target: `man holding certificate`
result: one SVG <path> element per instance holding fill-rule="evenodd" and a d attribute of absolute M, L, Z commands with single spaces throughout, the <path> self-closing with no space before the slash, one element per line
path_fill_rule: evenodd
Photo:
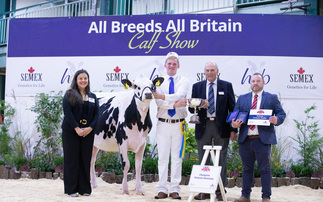
<path fill-rule="evenodd" d="M 272 177 L 270 165 L 271 145 L 273 144 L 277 144 L 277 141 L 274 127 L 282 124 L 286 116 L 286 115 L 278 99 L 277 95 L 262 91 L 265 84 L 262 74 L 256 73 L 252 75 L 250 83 L 252 92 L 239 96 L 234 111 L 249 112 L 249 119 L 247 124 L 238 119 L 232 119 L 232 126 L 235 128 L 240 128 L 238 140 L 239 146 L 239 151 L 243 164 L 243 171 L 242 196 L 234 202 L 250 202 L 250 197 L 251 189 L 254 178 L 254 165 L 256 160 L 261 177 L 262 193 L 262 201 L 265 202 L 270 201 L 271 191 L 271 183 Z"/>

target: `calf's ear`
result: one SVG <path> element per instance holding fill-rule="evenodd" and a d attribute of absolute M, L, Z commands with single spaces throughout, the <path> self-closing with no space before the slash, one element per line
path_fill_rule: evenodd
<path fill-rule="evenodd" d="M 153 80 L 153 85 L 155 86 L 159 86 L 164 82 L 164 78 L 162 77 L 158 77 Z"/>
<path fill-rule="evenodd" d="M 124 86 L 125 89 L 129 89 L 127 88 L 132 87 L 132 82 L 127 79 L 123 79 L 122 81 L 121 79 L 121 82 Z"/>

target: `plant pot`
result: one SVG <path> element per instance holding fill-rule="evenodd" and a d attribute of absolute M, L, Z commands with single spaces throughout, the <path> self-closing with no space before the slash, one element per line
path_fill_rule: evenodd
<path fill-rule="evenodd" d="M 134 174 L 132 173 L 127 173 L 127 180 L 128 182 L 134 179 Z"/>
<path fill-rule="evenodd" d="M 304 186 L 310 187 L 310 177 L 300 177 L 300 184 Z"/>
<path fill-rule="evenodd" d="M 21 176 L 21 172 L 16 172 L 16 170 L 13 166 L 9 171 L 9 179 L 19 179 Z"/>
<path fill-rule="evenodd" d="M 237 177 L 236 182 L 236 186 L 240 188 L 242 187 L 242 177 Z"/>
<path fill-rule="evenodd" d="M 121 184 L 123 180 L 123 175 L 116 175 L 115 178 L 115 180 L 117 184 Z"/>
<path fill-rule="evenodd" d="M 272 183 L 271 187 L 278 187 L 278 182 L 277 177 L 272 177 Z"/>
<path fill-rule="evenodd" d="M 6 166 L 2 165 L 0 165 L 0 179 L 9 179 L 9 171 Z"/>
<path fill-rule="evenodd" d="M 21 171 L 21 178 L 30 178 L 30 172 L 25 171 Z"/>
<path fill-rule="evenodd" d="M 100 176 L 102 180 L 106 182 L 111 184 L 116 182 L 116 174 L 114 173 L 102 172 L 101 176 Z"/>
<path fill-rule="evenodd" d="M 59 172 L 59 176 L 61 180 L 64 180 L 64 173 L 62 171 L 60 174 Z"/>
<path fill-rule="evenodd" d="M 54 180 L 58 179 L 59 175 L 59 172 L 55 172 L 54 174 L 53 172 L 53 178 Z"/>
<path fill-rule="evenodd" d="M 30 172 L 30 178 L 33 179 L 39 179 L 39 170 L 34 168 L 32 168 Z"/>
<path fill-rule="evenodd" d="M 181 179 L 181 181 L 179 185 L 185 185 L 186 180 L 186 176 L 182 176 Z"/>
<path fill-rule="evenodd" d="M 45 178 L 46 176 L 46 172 L 43 171 L 39 171 L 39 179 Z"/>
<path fill-rule="evenodd" d="M 227 186 L 225 187 L 232 188 L 235 186 L 235 179 L 233 178 L 227 178 Z"/>
<path fill-rule="evenodd" d="M 188 185 L 190 180 L 190 175 L 188 175 L 187 178 L 185 185 Z"/>
<path fill-rule="evenodd" d="M 291 178 L 291 185 L 293 185 L 300 184 L 300 178 Z"/>
<path fill-rule="evenodd" d="M 313 189 L 318 189 L 320 186 L 320 178 L 311 178 L 310 181 L 310 187 Z"/>
<path fill-rule="evenodd" d="M 290 178 L 286 177 L 282 178 L 277 178 L 277 185 L 278 187 L 285 186 L 289 186 L 290 184 Z"/>
<path fill-rule="evenodd" d="M 147 183 L 152 183 L 154 180 L 154 174 L 144 174 L 144 181 Z"/>
<path fill-rule="evenodd" d="M 52 172 L 46 172 L 45 174 L 45 178 L 48 179 L 52 179 L 53 177 L 53 176 Z"/>
<path fill-rule="evenodd" d="M 158 182 L 159 180 L 159 174 L 155 174 L 154 179 L 155 182 Z"/>

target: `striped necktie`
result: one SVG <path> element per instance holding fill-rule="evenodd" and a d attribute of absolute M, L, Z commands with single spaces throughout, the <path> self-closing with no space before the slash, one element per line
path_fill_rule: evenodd
<path fill-rule="evenodd" d="M 169 93 L 170 94 L 174 94 L 174 82 L 173 77 L 170 77 Z M 175 109 L 169 109 L 168 112 L 169 116 L 173 117 L 174 116 L 176 112 Z"/>
<path fill-rule="evenodd" d="M 210 114 L 213 114 L 215 112 L 214 97 L 214 91 L 213 87 L 214 83 L 210 83 L 209 88 L 208 95 L 208 99 L 209 105 L 207 109 Z"/>
<path fill-rule="evenodd" d="M 257 100 L 258 96 L 259 95 L 255 94 L 254 99 L 252 105 L 252 109 L 256 109 L 257 108 L 257 104 L 258 98 Z M 252 130 L 254 130 L 255 129 L 255 125 L 251 125 L 248 127 Z"/>

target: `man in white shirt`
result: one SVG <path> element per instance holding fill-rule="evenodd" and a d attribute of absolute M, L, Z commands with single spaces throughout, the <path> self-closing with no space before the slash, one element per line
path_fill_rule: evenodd
<path fill-rule="evenodd" d="M 173 199 L 182 199 L 179 195 L 180 189 L 179 184 L 181 180 L 182 158 L 180 158 L 180 151 L 182 143 L 181 123 L 184 121 L 187 115 L 186 104 L 187 102 L 186 97 L 189 90 L 189 82 L 187 78 L 177 75 L 177 70 L 180 68 L 178 54 L 174 52 L 169 52 L 166 57 L 165 66 L 167 72 L 167 76 L 165 76 L 165 81 L 157 91 L 153 93 L 158 109 L 157 116 L 158 120 L 157 127 L 157 136 L 158 162 L 158 167 L 159 181 L 156 187 L 158 194 L 154 199 L 160 199 L 167 198 L 169 192 L 169 196 Z M 169 157 L 171 154 L 171 177 L 170 188 L 167 187 Z"/>

